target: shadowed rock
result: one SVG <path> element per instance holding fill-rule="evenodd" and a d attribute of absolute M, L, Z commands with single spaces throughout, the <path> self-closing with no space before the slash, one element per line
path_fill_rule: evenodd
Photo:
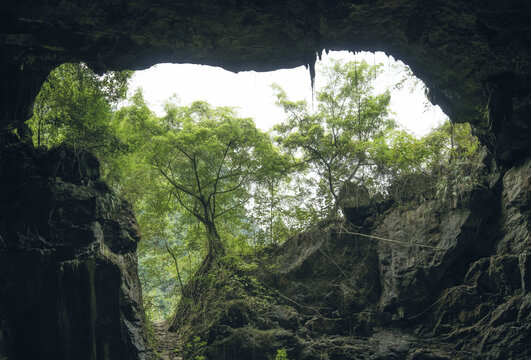
<path fill-rule="evenodd" d="M 137 274 L 136 244 L 141 238 L 131 206 L 113 195 L 99 181 L 99 164 L 93 155 L 85 152 L 77 153 L 71 148 L 63 146 L 47 152 L 36 150 L 23 143 L 6 141 L 2 145 L 2 155 L 0 159 L 0 320 L 0 353 L 11 359 L 146 359 L 150 357 L 143 329 L 143 315 L 140 285 Z"/>

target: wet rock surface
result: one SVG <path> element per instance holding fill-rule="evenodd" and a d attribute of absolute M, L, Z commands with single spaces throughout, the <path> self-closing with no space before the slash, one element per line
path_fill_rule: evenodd
<path fill-rule="evenodd" d="M 31 145 L 18 142 L 15 138 L 2 137 L 0 159 L 0 358 L 17 359 L 149 359 L 150 355 L 143 332 L 143 315 L 140 285 L 137 274 L 136 244 L 140 238 L 139 229 L 129 204 L 115 197 L 99 179 L 99 164 L 92 154 L 84 152 L 78 153 L 68 147 L 61 147 L 47 152 L 33 149 Z"/>

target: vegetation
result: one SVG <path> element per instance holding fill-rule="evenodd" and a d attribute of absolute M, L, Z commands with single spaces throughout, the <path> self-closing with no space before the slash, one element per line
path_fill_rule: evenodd
<path fill-rule="evenodd" d="M 251 119 L 238 118 L 232 109 L 226 108 L 212 109 L 207 103 L 197 102 L 188 107 L 174 107 L 161 124 L 160 136 L 154 137 L 152 152 L 149 160 L 155 172 L 159 173 L 170 187 L 170 194 L 182 208 L 203 225 L 207 244 L 207 253 L 201 268 L 206 268 L 211 261 L 215 261 L 225 254 L 218 228 L 218 223 L 223 216 L 227 216 L 231 211 L 241 208 L 250 200 L 252 186 L 259 184 L 262 178 L 275 176 L 281 158 L 266 134 L 258 130 Z"/>
<path fill-rule="evenodd" d="M 385 143 L 384 138 L 395 125 L 393 121 L 388 118 L 390 98 L 389 91 L 379 94 L 373 94 L 372 80 L 378 75 L 380 65 L 371 66 L 364 62 L 360 63 L 354 62 L 343 64 L 336 62 L 324 69 L 327 81 L 323 89 L 317 92 L 317 111 L 312 113 L 305 101 L 292 102 L 288 100 L 287 95 L 280 87 L 276 86 L 278 103 L 288 115 L 287 120 L 276 126 L 277 140 L 287 151 L 300 156 L 300 160 L 312 172 L 316 174 L 316 199 L 321 199 L 322 205 L 321 216 L 335 217 L 338 213 L 340 193 L 345 184 L 355 181 L 364 182 L 375 176 L 375 169 L 380 163 L 381 151 L 377 148 Z"/>
<path fill-rule="evenodd" d="M 364 185 L 372 195 L 379 193 L 399 201 L 432 197 L 456 207 L 463 195 L 477 185 L 482 166 L 482 151 L 469 126 L 447 122 L 421 139 L 397 128 L 389 112 L 390 92 L 375 94 L 372 84 L 380 70 L 379 66 L 351 62 L 332 64 L 324 70 L 328 81 L 317 93 L 315 112 L 303 101 L 290 101 L 285 91 L 277 86 L 277 103 L 287 114 L 286 120 L 276 126 L 272 135 L 259 131 L 251 119 L 241 118 L 234 109 L 225 107 L 215 108 L 204 102 L 195 102 L 186 106 L 168 102 L 163 117 L 156 116 L 146 104 L 141 91 L 136 91 L 125 106 L 117 110 L 117 103 L 125 98 L 130 72 L 109 73 L 99 77 L 83 64 L 66 64 L 53 71 L 37 97 L 30 125 L 36 146 L 52 147 L 65 142 L 77 148 L 95 152 L 101 161 L 104 180 L 134 206 L 144 238 L 139 245 L 139 274 L 142 282 L 147 315 L 152 320 L 168 319 L 178 306 L 196 310 L 197 296 L 208 287 L 215 289 L 213 277 L 233 278 L 223 269 L 238 268 L 239 258 L 267 244 L 277 244 L 320 219 L 341 216 L 341 200 L 351 183 Z M 191 339 L 189 355 L 202 356 L 196 350 L 203 347 L 202 341 Z M 276 358 L 286 358 L 287 354 L 279 351 Z M 216 296 L 226 290 L 216 289 Z"/>
<path fill-rule="evenodd" d="M 191 342 L 187 343 L 180 349 L 174 351 L 184 359 L 195 360 L 206 360 L 205 356 L 200 355 L 204 349 L 207 344 L 206 341 L 201 340 L 201 338 L 196 335 L 191 340 Z"/>
<path fill-rule="evenodd" d="M 275 360 L 288 360 L 287 353 L 287 351 L 283 348 L 278 350 L 276 355 Z"/>
<path fill-rule="evenodd" d="M 43 85 L 35 101 L 33 109 L 34 114 L 28 123 L 34 134 L 34 141 L 36 145 L 50 147 L 59 143 L 67 143 L 78 149 L 89 150 L 100 156 L 107 155 L 118 150 L 120 142 L 114 129 L 109 121 L 118 102 L 126 98 L 127 84 L 133 73 L 132 71 L 112 72 L 99 76 L 91 71 L 84 63 L 73 64 L 69 63 L 61 66 L 52 71 Z"/>

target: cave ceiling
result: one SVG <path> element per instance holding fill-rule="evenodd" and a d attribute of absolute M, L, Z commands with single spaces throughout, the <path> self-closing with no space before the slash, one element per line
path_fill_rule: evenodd
<path fill-rule="evenodd" d="M 312 67 L 317 56 L 324 51 L 335 50 L 366 51 L 384 51 L 410 65 L 415 74 L 425 82 L 430 91 L 430 99 L 440 106 L 456 122 L 470 121 L 484 142 L 500 162 L 509 164 L 529 156 L 530 143 L 528 139 L 531 120 L 531 3 L 527 0 L 492 1 L 350 0 L 286 0 L 215 0 L 199 1 L 149 0 L 72 0 L 6 0 L 0 6 L 0 74 L 2 81 L 0 92 L 0 129 L 14 128 L 30 116 L 32 101 L 50 70 L 61 63 L 72 61 L 84 61 L 96 71 L 131 69 L 143 69 L 162 62 L 208 64 L 234 71 L 252 70 L 263 71 L 307 65 Z"/>

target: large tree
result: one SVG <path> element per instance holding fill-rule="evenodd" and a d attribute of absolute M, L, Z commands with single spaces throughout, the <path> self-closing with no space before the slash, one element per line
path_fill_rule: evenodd
<path fill-rule="evenodd" d="M 318 194 L 324 201 L 325 210 L 330 217 L 338 215 L 338 202 L 341 190 L 347 183 L 355 181 L 362 182 L 370 176 L 378 165 L 378 151 L 374 151 L 374 145 L 380 143 L 387 130 L 394 126 L 394 122 L 388 118 L 390 98 L 389 90 L 379 94 L 374 94 L 373 81 L 379 73 L 379 65 L 371 66 L 364 62 L 349 62 L 344 64 L 334 61 L 331 66 L 324 68 L 325 86 L 316 93 L 317 111 L 312 111 L 306 101 L 290 102 L 284 90 L 277 86 L 277 104 L 282 107 L 288 116 L 284 122 L 274 128 L 278 135 L 277 140 L 283 147 L 301 158 L 302 163 L 309 165 L 311 170 L 318 175 Z"/>
<path fill-rule="evenodd" d="M 240 208 L 251 199 L 251 190 L 253 186 L 276 170 L 278 166 L 275 161 L 279 157 L 268 135 L 257 129 L 253 121 L 247 118 L 239 118 L 231 108 L 213 108 L 205 102 L 195 102 L 189 106 L 174 107 L 163 120 L 163 132 L 152 139 L 152 155 L 150 161 L 154 168 L 170 186 L 171 196 L 183 209 L 197 219 L 204 227 L 207 243 L 207 253 L 202 267 L 207 268 L 213 260 L 219 259 L 225 252 L 218 226 L 219 219 Z"/>
<path fill-rule="evenodd" d="M 141 274 L 151 286 L 145 287 L 154 290 L 158 283 L 165 283 L 172 279 L 180 290 L 177 294 L 193 300 L 198 285 L 196 279 L 209 271 L 226 252 L 233 254 L 249 248 L 249 238 L 256 226 L 250 216 L 250 207 L 257 206 L 256 193 L 269 181 L 273 181 L 284 168 L 282 160 L 268 135 L 256 128 L 252 120 L 240 118 L 232 108 L 213 108 L 205 102 L 196 102 L 187 107 L 168 102 L 165 107 L 166 114 L 158 118 L 146 105 L 139 90 L 130 100 L 130 105 L 116 111 L 112 124 L 116 129 L 124 148 L 122 153 L 105 163 L 105 179 L 134 205 L 144 237 L 139 247 L 140 262 L 146 269 Z M 171 279 L 158 273 L 160 266 L 154 258 L 173 266 Z M 158 302 L 159 295 L 153 291 L 154 301 Z"/>

